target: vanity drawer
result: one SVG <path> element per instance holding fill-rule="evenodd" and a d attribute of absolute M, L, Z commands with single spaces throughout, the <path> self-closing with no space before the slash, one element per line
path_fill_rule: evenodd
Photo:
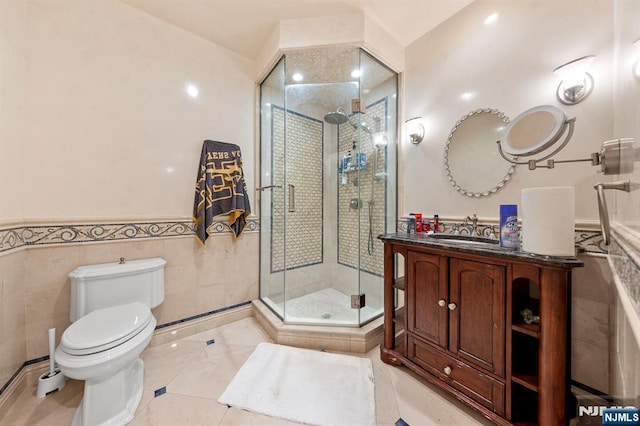
<path fill-rule="evenodd" d="M 505 384 L 450 356 L 431 345 L 412 336 L 408 336 L 408 358 L 412 361 L 432 374 L 463 393 L 496 413 L 505 416 Z"/>

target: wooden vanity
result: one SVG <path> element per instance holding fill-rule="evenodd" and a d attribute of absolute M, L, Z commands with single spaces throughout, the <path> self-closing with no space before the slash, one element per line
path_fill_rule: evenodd
<path fill-rule="evenodd" d="M 381 347 L 381 359 L 388 364 L 405 366 L 476 410 L 495 423 L 500 425 L 519 424 L 563 425 L 568 423 L 574 409 L 570 392 L 570 335 L 571 269 L 584 264 L 577 258 L 543 256 L 501 248 L 497 245 L 447 242 L 423 235 L 391 234 L 378 237 L 384 242 L 384 341 Z M 526 324 L 522 313 L 526 309 L 540 321 Z"/>

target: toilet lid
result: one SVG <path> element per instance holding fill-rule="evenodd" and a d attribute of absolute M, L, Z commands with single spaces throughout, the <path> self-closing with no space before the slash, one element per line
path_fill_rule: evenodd
<path fill-rule="evenodd" d="M 60 344 L 64 352 L 73 355 L 86 355 L 107 350 L 127 341 L 141 331 L 151 320 L 152 316 L 149 307 L 144 303 L 134 303 L 96 310 L 79 319 L 66 329 L 62 336 Z"/>

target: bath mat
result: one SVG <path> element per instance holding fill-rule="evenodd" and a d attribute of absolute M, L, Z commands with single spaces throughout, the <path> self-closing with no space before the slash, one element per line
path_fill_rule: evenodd
<path fill-rule="evenodd" d="M 261 414 L 312 425 L 375 425 L 375 401 L 372 363 L 369 359 L 267 343 L 260 343 L 232 380 L 218 400 L 219 403 Z"/>

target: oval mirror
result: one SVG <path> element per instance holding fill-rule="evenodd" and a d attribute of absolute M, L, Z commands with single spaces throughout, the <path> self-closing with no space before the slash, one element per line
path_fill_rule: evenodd
<path fill-rule="evenodd" d="M 495 109 L 486 108 L 473 111 L 462 117 L 452 129 L 447 141 L 444 160 L 449 181 L 457 191 L 470 197 L 476 197 L 487 196 L 499 190 L 508 181 L 515 170 L 514 166 L 501 157 L 495 147 L 509 122 L 505 114 Z"/>
<path fill-rule="evenodd" d="M 530 156 L 541 152 L 553 145 L 564 133 L 568 122 L 565 114 L 560 108 L 550 105 L 544 105 L 535 107 L 523 112 L 507 125 L 503 133 L 500 138 L 500 145 L 503 152 L 515 156 Z"/>

